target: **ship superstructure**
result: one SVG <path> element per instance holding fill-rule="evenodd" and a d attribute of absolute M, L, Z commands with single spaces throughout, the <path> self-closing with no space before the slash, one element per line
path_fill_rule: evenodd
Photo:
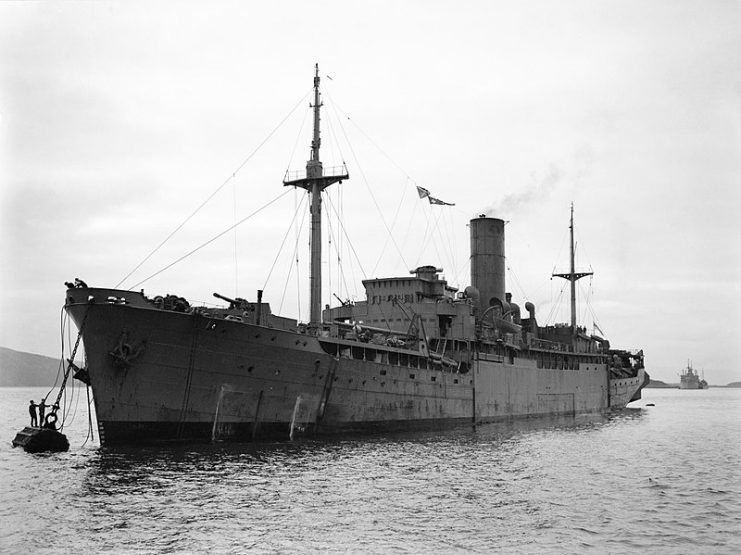
<path fill-rule="evenodd" d="M 573 261 L 573 208 L 571 223 L 571 272 L 558 275 L 572 282 L 572 316 L 570 325 L 538 326 L 534 304 L 525 302 L 526 315 L 506 290 L 504 220 L 482 216 L 470 221 L 471 285 L 460 291 L 448 284 L 434 264 L 416 267 L 406 276 L 364 280 L 366 299 L 321 310 L 321 190 L 350 177 L 345 167 L 326 170 L 320 160 L 320 76 L 317 68 L 314 78 L 314 134 L 305 173 L 285 176 L 284 185 L 304 188 L 311 196 L 311 307 L 308 325 L 274 314 L 259 292 L 257 302 L 219 296 L 230 304 L 223 308 L 192 307 L 184 298 L 169 295 L 149 297 L 142 292 L 88 287 L 83 283 L 67 289 L 65 307 L 81 332 L 86 354 L 85 378 L 92 388 L 102 443 L 133 443 L 178 440 L 292 438 L 300 434 L 438 428 L 522 417 L 585 413 L 620 408 L 637 399 L 649 378 L 643 366 L 643 353 L 612 349 L 608 341 L 576 326 L 574 284 L 585 273 L 576 273 Z"/>

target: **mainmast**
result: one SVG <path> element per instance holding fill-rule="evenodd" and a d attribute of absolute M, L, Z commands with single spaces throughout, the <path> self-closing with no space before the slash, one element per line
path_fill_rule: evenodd
<path fill-rule="evenodd" d="M 316 63 L 314 82 L 314 101 L 312 106 L 314 111 L 314 126 L 310 157 L 307 162 L 305 175 L 299 172 L 295 175 L 291 175 L 287 172 L 283 180 L 284 186 L 291 186 L 304 188 L 311 196 L 311 253 L 310 276 L 310 317 L 309 328 L 315 331 L 321 327 L 321 247 L 322 243 L 321 214 L 321 192 L 333 183 L 349 178 L 347 170 L 344 165 L 338 168 L 329 168 L 325 171 L 320 160 L 320 109 L 322 105 L 319 87 L 320 81 L 318 65 Z"/>
<path fill-rule="evenodd" d="M 570 281 L 571 287 L 571 305 L 570 309 L 571 315 L 571 323 L 572 335 L 576 338 L 576 281 L 582 278 L 593 274 L 593 272 L 575 272 L 575 253 L 574 230 L 574 207 L 572 201 L 571 206 L 570 231 L 570 272 L 561 274 L 552 274 L 552 277 L 560 277 Z"/>

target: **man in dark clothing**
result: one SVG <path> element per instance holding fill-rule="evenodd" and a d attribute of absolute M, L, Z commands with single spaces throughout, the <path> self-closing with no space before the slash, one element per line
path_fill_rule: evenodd
<path fill-rule="evenodd" d="M 45 398 L 42 398 L 41 402 L 38 405 L 38 425 L 42 426 L 44 425 L 44 421 L 45 411 L 47 406 L 45 402 Z"/>
<path fill-rule="evenodd" d="M 38 422 L 36 408 L 37 406 L 33 400 L 31 400 L 30 403 L 29 408 L 29 412 L 31 419 L 31 425 L 32 427 L 36 427 L 38 426 Z"/>

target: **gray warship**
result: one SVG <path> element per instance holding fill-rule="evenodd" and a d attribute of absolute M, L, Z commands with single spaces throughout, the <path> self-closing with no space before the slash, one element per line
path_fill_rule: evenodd
<path fill-rule="evenodd" d="M 679 389 L 690 389 L 694 390 L 703 389 L 708 389 L 708 384 L 706 380 L 700 377 L 699 373 L 693 369 L 691 362 L 688 361 L 686 369 L 681 372 Z"/>
<path fill-rule="evenodd" d="M 322 190 L 350 177 L 345 167 L 326 169 L 320 160 L 320 76 L 315 69 L 313 99 L 314 126 L 310 157 L 303 172 L 285 176 L 283 185 L 305 189 L 311 200 L 310 320 L 305 324 L 273 313 L 259 290 L 255 301 L 216 295 L 229 304 L 219 308 L 192 306 L 186 299 L 171 295 L 149 297 L 142 291 L 89 287 L 79 280 L 67 285 L 65 309 L 77 325 L 84 349 L 84 368 L 69 362 L 69 371 L 92 388 L 101 444 L 134 444 L 185 441 L 294 439 L 303 435 L 346 434 L 467 427 L 507 419 L 588 413 L 619 409 L 638 399 L 649 380 L 643 361 L 643 352 L 613 349 L 606 339 L 589 333 L 576 322 L 575 281 L 587 275 L 574 270 L 573 207 L 571 218 L 571 270 L 557 275 L 571 283 L 571 323 L 540 327 L 533 304 L 525 302 L 523 311 L 507 291 L 505 280 L 505 221 L 483 216 L 470 220 L 471 285 L 460 291 L 449 285 L 436 265 L 419 266 L 406 276 L 364 280 L 366 300 L 322 307 L 321 274 Z"/>

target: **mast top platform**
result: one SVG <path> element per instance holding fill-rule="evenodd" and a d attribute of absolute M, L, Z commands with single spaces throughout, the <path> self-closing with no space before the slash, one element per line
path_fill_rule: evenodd
<path fill-rule="evenodd" d="M 310 105 L 314 112 L 314 124 L 310 158 L 307 162 L 305 171 L 286 172 L 283 181 L 284 186 L 300 187 L 314 193 L 322 191 L 332 184 L 350 178 L 345 165 L 324 169 L 319 156 L 321 142 L 320 133 L 320 109 L 322 105 L 321 96 L 319 87 L 320 83 L 318 64 L 316 64 L 314 82 L 314 102 Z"/>

